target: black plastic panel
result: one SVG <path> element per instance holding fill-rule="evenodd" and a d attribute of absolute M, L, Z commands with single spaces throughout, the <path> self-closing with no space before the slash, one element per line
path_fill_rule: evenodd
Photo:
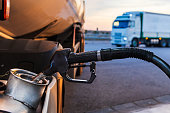
<path fill-rule="evenodd" d="M 50 60 L 56 50 L 61 49 L 62 49 L 62 46 L 58 43 L 57 43 L 50 41 L 43 41 L 27 39 L 10 40 L 2 39 L 4 40 L 0 40 L 0 73 L 1 75 L 12 68 L 19 68 L 24 69 L 37 73 L 41 72 L 50 62 Z"/>

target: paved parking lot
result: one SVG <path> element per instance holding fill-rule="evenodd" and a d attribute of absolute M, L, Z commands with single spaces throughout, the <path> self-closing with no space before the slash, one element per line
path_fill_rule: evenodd
<path fill-rule="evenodd" d="M 64 113 L 83 113 L 100 109 L 110 108 L 112 106 L 143 100 L 150 99 L 156 97 L 165 95 L 170 94 L 170 81 L 168 77 L 159 69 L 154 65 L 150 63 L 145 62 L 141 60 L 133 59 L 124 59 L 120 60 L 116 60 L 104 62 L 97 62 L 97 77 L 94 82 L 95 83 L 89 84 L 78 84 L 65 82 L 66 92 L 65 104 Z M 98 50 L 102 48 L 115 48 L 115 46 L 112 46 L 109 41 L 86 41 L 86 51 L 93 50 Z M 170 48 L 164 48 L 153 47 L 149 48 L 143 48 L 154 52 L 154 53 L 162 58 L 170 64 Z M 85 68 L 83 74 L 80 78 L 87 79 L 90 74 L 88 68 Z"/>
<path fill-rule="evenodd" d="M 112 106 L 105 108 L 92 111 L 86 112 L 84 113 L 169 113 L 170 111 L 170 95 L 166 95 L 164 96 L 156 97 L 148 99 L 141 100 L 128 103 L 126 103 L 119 105 Z"/>

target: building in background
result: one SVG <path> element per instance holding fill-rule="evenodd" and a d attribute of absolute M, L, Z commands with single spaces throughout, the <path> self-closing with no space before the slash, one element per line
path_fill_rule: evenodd
<path fill-rule="evenodd" d="M 111 38 L 111 31 L 99 31 L 98 29 L 96 30 L 85 30 L 85 39 L 90 40 L 110 40 Z"/>

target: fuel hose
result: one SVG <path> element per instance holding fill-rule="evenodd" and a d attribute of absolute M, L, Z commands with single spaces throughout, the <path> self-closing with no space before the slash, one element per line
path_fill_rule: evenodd
<path fill-rule="evenodd" d="M 158 67 L 170 78 L 170 68 L 169 64 L 168 64 L 163 60 L 157 56 L 152 52 L 146 50 L 134 48 L 119 48 L 115 49 L 103 49 L 99 51 L 94 51 L 79 53 L 71 53 L 68 58 L 68 63 L 71 64 L 78 63 L 82 63 L 94 61 L 105 61 L 117 59 L 131 58 L 135 58 L 140 59 L 145 61 L 150 62 L 154 64 Z"/>

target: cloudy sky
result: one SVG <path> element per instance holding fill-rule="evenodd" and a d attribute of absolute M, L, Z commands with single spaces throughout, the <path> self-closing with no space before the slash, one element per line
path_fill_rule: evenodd
<path fill-rule="evenodd" d="M 145 11 L 159 13 L 170 14 L 170 0 L 86 0 L 86 20 L 85 29 L 92 30 L 96 30 L 97 26 L 99 29 L 100 30 L 111 30 L 112 28 L 112 23 L 115 18 L 125 12 L 130 11 Z"/>

